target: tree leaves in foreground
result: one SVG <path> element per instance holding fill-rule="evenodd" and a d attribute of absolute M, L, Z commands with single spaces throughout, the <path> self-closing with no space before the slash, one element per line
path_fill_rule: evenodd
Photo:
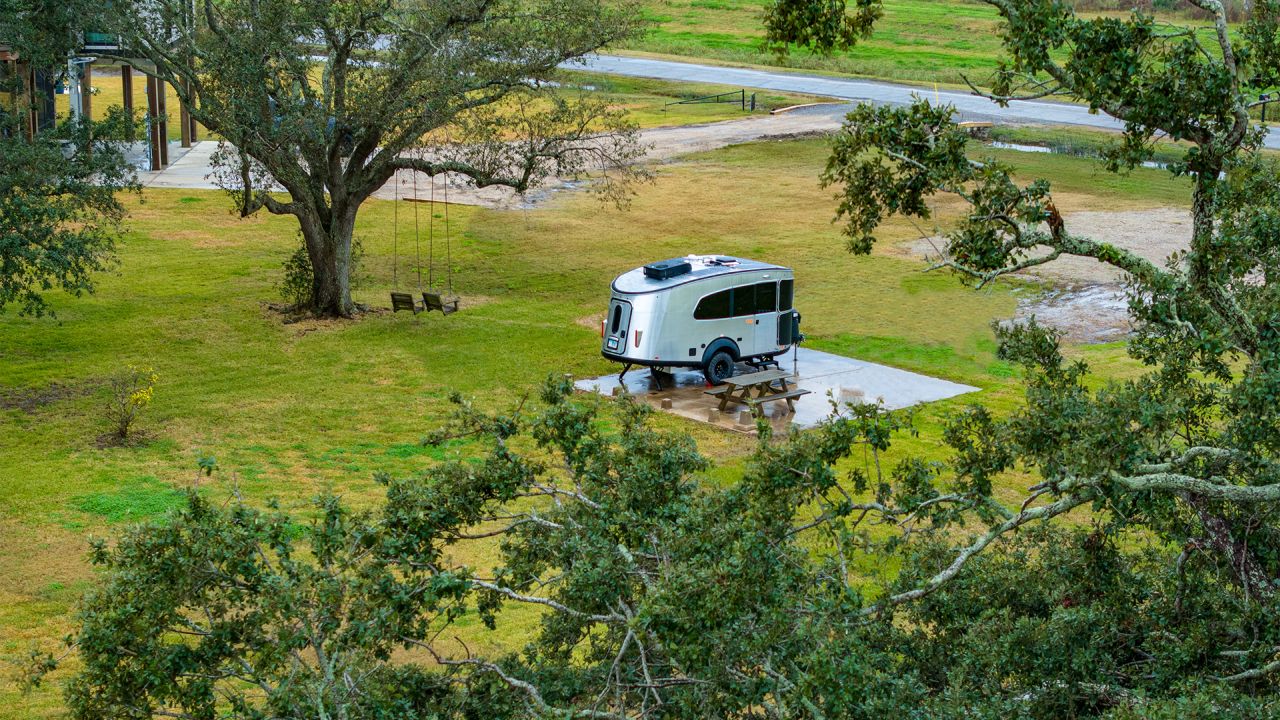
<path fill-rule="evenodd" d="M 1080 18 L 1064 3 L 1041 0 L 988 0 L 1002 17 L 1006 57 L 986 94 L 997 104 L 1060 94 L 1125 121 L 1125 131 L 1102 159 L 1110 171 L 1125 171 L 1150 157 L 1154 143 L 1164 138 L 1187 142 L 1183 158 L 1169 169 L 1190 179 L 1193 232 L 1189 247 L 1159 264 L 1103 241 L 1077 234 L 1054 201 L 1049 178 L 1021 184 L 1013 167 L 991 159 L 972 160 L 964 132 L 953 123 L 953 109 L 922 104 L 900 109 L 862 107 L 847 116 L 822 181 L 840 189 L 838 212 L 853 252 L 870 253 L 878 226 L 893 214 L 928 220 L 937 195 L 957 196 L 968 208 L 944 233 L 946 247 L 934 263 L 979 286 L 1065 256 L 1091 258 L 1125 273 L 1134 333 L 1127 349 L 1147 370 L 1129 381 L 1107 381 L 1060 353 L 1055 335 L 1034 323 L 1000 330 L 1001 354 L 1025 367 L 1027 406 L 1009 418 L 995 419 L 979 406 L 968 410 L 948 431 L 957 477 L 984 483 L 1025 466 L 1040 474 L 1021 507 L 1053 514 L 1091 507 L 1096 530 L 1086 541 L 1100 547 L 1114 543 L 1118 562 L 1139 562 L 1120 540 L 1136 528 L 1159 544 L 1158 563 L 1130 573 L 1130 603 L 1175 625 L 1187 614 L 1220 615 L 1224 634 L 1181 631 L 1173 626 L 1157 638 L 1136 634 L 1123 649 L 1091 636 L 1070 644 L 1075 655 L 1087 657 L 1104 649 L 1119 661 L 1097 703 L 1138 707 L 1149 698 L 1149 683 L 1181 680 L 1189 691 L 1214 693 L 1225 687 L 1249 688 L 1268 698 L 1280 674 L 1280 646 L 1275 635 L 1280 607 L 1280 403 L 1280 305 L 1276 292 L 1280 230 L 1280 165 L 1259 150 L 1264 132 L 1250 120 L 1262 92 L 1275 91 L 1280 3 L 1258 1 L 1240 32 L 1228 27 L 1224 6 L 1215 0 L 1194 2 L 1213 17 L 1211 28 L 1169 25 L 1137 11 L 1127 17 Z M 1119 604 L 1083 621 L 1093 627 L 1127 617 Z M 1223 666 L 1204 675 L 1178 664 L 1213 660 Z M 932 612 L 920 614 L 920 622 L 937 623 Z"/>
<path fill-rule="evenodd" d="M 324 498 L 307 524 L 234 501 L 222 507 L 194 494 L 187 509 L 96 549 L 94 558 L 106 573 L 79 615 L 75 642 L 84 664 L 68 684 L 67 699 L 76 717 L 373 718 L 613 718 L 1024 718 L 1265 716 L 1277 710 L 1276 686 L 1264 668 L 1280 643 L 1273 605 L 1241 595 L 1232 570 L 1205 551 L 1187 551 L 1131 521 L 1047 522 L 1065 502 L 1001 502 L 973 468 L 969 429 L 990 421 L 968 413 L 952 420 L 945 434 L 956 456 L 952 471 L 893 452 L 890 438 L 911 431 L 910 417 L 868 405 L 848 406 L 813 430 L 761 440 L 743 469 L 715 469 L 687 436 L 655 428 L 647 405 L 574 395 L 570 383 L 549 379 L 538 402 L 494 414 L 461 401 L 452 424 L 427 440 L 461 455 L 409 479 L 388 480 L 385 503 L 357 513 Z M 480 623 L 451 627 L 470 614 L 497 633 L 478 642 L 521 650 L 504 655 L 477 654 L 459 637 L 476 638 Z M 445 548 L 487 554 L 500 548 L 492 567 L 451 567 Z M 1105 487 L 1075 491 L 1101 507 L 1109 501 Z M 999 540 L 1004 552 L 982 551 Z M 506 622 L 513 606 L 527 611 Z"/>
<path fill-rule="evenodd" d="M 620 111 L 597 97 L 561 90 L 553 81 L 558 67 L 634 34 L 641 20 L 632 2 L 604 3 L 592 0 L 359 0 L 352 2 L 294 2 L 290 0 L 139 0 L 116 5 L 117 27 L 130 51 L 151 60 L 196 120 L 228 143 L 218 155 L 217 180 L 234 195 L 243 215 L 263 210 L 297 219 L 312 270 L 311 310 L 327 316 L 350 316 L 355 310 L 350 291 L 352 235 L 361 204 L 401 172 L 417 172 L 483 187 L 500 186 L 523 192 L 552 177 L 592 176 L 594 189 L 620 202 L 643 171 L 632 164 L 640 154 L 636 129 Z"/>

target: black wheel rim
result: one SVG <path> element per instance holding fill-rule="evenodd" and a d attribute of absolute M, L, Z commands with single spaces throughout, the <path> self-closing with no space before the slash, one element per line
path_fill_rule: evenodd
<path fill-rule="evenodd" d="M 718 379 L 723 379 L 729 376 L 730 364 L 727 359 L 721 358 L 714 363 L 712 368 L 714 376 Z"/>

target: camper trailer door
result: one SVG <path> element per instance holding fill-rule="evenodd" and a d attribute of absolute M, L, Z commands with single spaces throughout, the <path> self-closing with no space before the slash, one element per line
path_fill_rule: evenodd
<path fill-rule="evenodd" d="M 629 302 L 615 298 L 611 301 L 609 310 L 606 319 L 604 349 L 609 352 L 621 354 L 627 352 L 627 335 L 630 324 L 632 307 Z"/>

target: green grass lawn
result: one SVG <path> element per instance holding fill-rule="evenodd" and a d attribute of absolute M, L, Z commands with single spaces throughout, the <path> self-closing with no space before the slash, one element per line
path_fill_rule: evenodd
<path fill-rule="evenodd" d="M 826 56 L 800 51 L 781 58 L 760 48 L 764 37 L 762 14 L 770 0 L 643 0 L 644 12 L 653 25 L 643 38 L 630 42 L 624 49 L 640 52 L 693 57 L 728 63 L 770 65 L 803 70 L 855 75 L 925 85 L 963 86 L 966 77 L 978 85 L 986 84 L 1003 52 L 999 34 L 999 16 L 991 6 L 972 0 L 884 0 L 884 14 L 870 38 L 860 41 L 855 48 Z"/>
<path fill-rule="evenodd" d="M 920 83 L 961 84 L 963 74 L 978 79 L 990 73 L 1000 52 L 1000 42 L 996 32 L 998 15 L 988 6 L 963 0 L 885 0 L 885 12 L 872 37 L 851 50 L 824 57 L 800 51 L 782 59 L 760 49 L 764 34 L 761 16 L 768 0 L 645 0 L 646 15 L 655 25 L 643 38 L 626 45 L 631 50 L 671 55 L 692 56 L 739 63 L 778 65 L 800 69 L 842 73 Z"/>
<path fill-rule="evenodd" d="M 1012 314 L 1016 296 L 1006 284 L 978 293 L 886 250 L 869 257 L 849 257 L 831 220 L 833 201 L 815 182 L 827 152 L 823 140 L 751 143 L 693 156 L 659 167 L 656 182 L 642 187 L 628 212 L 603 206 L 585 194 L 562 194 L 549 208 L 517 212 L 452 207 L 454 285 L 465 301 L 454 316 L 373 313 L 351 322 L 305 321 L 287 325 L 269 308 L 282 263 L 297 243 L 294 220 L 264 215 L 238 220 L 224 195 L 212 192 L 148 190 L 144 202 L 129 201 L 132 214 L 116 271 L 101 275 L 97 294 L 78 299 L 52 294 L 56 320 L 0 315 L 0 661 L 18 656 L 35 644 L 51 650 L 68 631 L 76 599 L 92 582 L 85 539 L 158 514 L 181 501 L 177 491 L 195 480 L 197 457 L 213 455 L 222 470 L 201 488 L 218 497 L 236 488 L 255 501 L 277 496 L 288 509 L 305 513 L 309 498 L 327 488 L 362 506 L 379 498 L 374 471 L 410 474 L 443 456 L 416 443 L 443 418 L 446 394 L 456 389 L 487 406 L 510 404 L 551 372 L 593 376 L 618 371 L 598 356 L 597 319 L 605 306 L 611 277 L 647 261 L 694 252 L 736 254 L 784 263 L 797 269 L 796 302 L 814 347 L 961 381 L 983 388 L 978 398 L 1005 412 L 1020 400 L 1019 385 L 1010 367 L 996 360 L 989 322 Z M 1150 206 L 1186 200 L 1186 186 L 1165 173 L 1144 170 L 1114 181 L 1080 158 L 998 153 L 1002 158 L 1059 178 L 1062 210 Z M 104 431 L 102 379 L 127 364 L 152 365 L 159 376 L 154 403 L 140 421 L 151 440 L 136 448 L 100 448 L 94 439 Z M 386 307 L 392 283 L 392 201 L 370 201 L 362 211 L 357 233 L 366 251 L 357 301 Z M 657 422 L 695 434 L 705 452 L 727 463 L 708 479 L 728 483 L 754 441 L 662 414 Z M 59 713 L 56 681 L 27 698 L 0 680 L 0 718 L 54 717 Z M 938 428 L 946 413 L 975 398 L 971 396 L 928 406 L 920 415 L 921 437 L 903 440 L 893 452 L 942 457 Z M 535 615 L 512 611 L 493 634 L 468 621 L 459 630 L 475 648 L 516 647 Z M 1116 375 L 1133 371 L 1119 346 L 1075 349 Z M 400 220 L 400 287 L 417 269 L 403 251 L 412 244 L 412 225 Z M 457 549 L 456 560 L 483 565 L 492 559 L 492 546 Z M 910 223 L 889 223 L 885 243 L 917 237 Z M 1000 491 L 1012 497 L 1026 483 L 1011 477 Z"/>

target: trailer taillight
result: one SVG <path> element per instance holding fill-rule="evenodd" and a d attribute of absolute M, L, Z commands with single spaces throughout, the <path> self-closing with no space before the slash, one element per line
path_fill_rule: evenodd
<path fill-rule="evenodd" d="M 642 331 L 636 330 L 634 333 L 634 347 L 638 349 L 639 347 L 642 335 Z"/>
<path fill-rule="evenodd" d="M 607 318 L 602 318 L 600 325 L 600 335 L 603 340 L 606 334 L 606 330 Z"/>

